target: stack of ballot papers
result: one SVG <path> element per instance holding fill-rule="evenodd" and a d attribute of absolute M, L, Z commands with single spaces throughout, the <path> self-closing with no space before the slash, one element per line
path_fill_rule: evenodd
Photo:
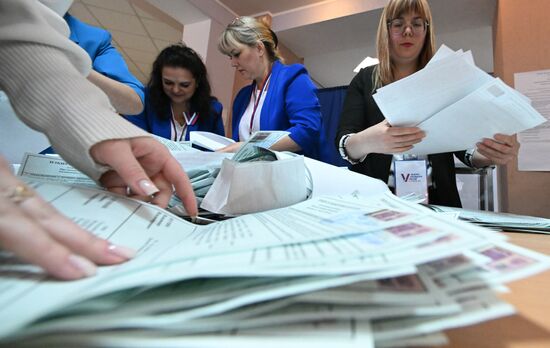
<path fill-rule="evenodd" d="M 455 51 L 443 45 L 423 69 L 405 78 L 378 89 L 373 97 L 388 122 L 394 126 L 416 126 L 425 131 L 426 137 L 406 153 L 421 155 L 458 151 L 473 148 L 484 138 L 493 138 L 496 133 L 511 135 L 542 124 L 547 120 L 531 106 L 529 99 L 507 85 L 501 80 L 493 77 L 475 66 L 471 52 Z"/>
<path fill-rule="evenodd" d="M 190 143 L 207 150 L 217 151 L 236 142 L 234 140 L 214 133 L 203 131 L 190 131 Z M 286 131 L 256 131 L 244 144 L 248 144 L 252 143 L 260 147 L 268 148 L 282 138 L 290 133 Z"/>
<path fill-rule="evenodd" d="M 189 136 L 190 142 L 194 145 L 201 147 L 208 150 L 214 151 L 219 150 L 236 142 L 233 139 L 227 138 L 218 134 L 204 131 L 191 131 Z"/>
<path fill-rule="evenodd" d="M 65 215 L 94 234 L 116 244 L 133 248 L 139 252 L 134 259 L 124 264 L 100 267 L 95 277 L 71 282 L 57 281 L 47 277 L 36 267 L 22 263 L 7 251 L 0 254 L 0 344 L 7 346 L 161 347 L 166 346 L 204 347 L 387 347 L 440 345 L 446 342 L 443 330 L 477 323 L 513 314 L 513 307 L 499 299 L 497 292 L 506 290 L 505 284 L 546 270 L 550 267 L 549 257 L 507 243 L 503 234 L 438 214 L 422 206 L 405 201 L 385 192 L 370 195 L 318 196 L 292 206 L 238 217 L 200 227 L 183 220 L 161 208 L 93 188 L 55 184 L 27 178 L 27 183 Z"/>
<path fill-rule="evenodd" d="M 369 195 L 374 193 L 389 192 L 387 186 L 381 181 L 318 161 L 303 156 L 307 168 L 306 181 L 306 188 L 309 196 L 315 196 L 339 194 L 364 194 Z M 93 180 L 66 162 L 58 156 L 45 155 L 26 153 L 18 166 L 18 175 L 28 179 L 35 179 L 44 182 L 58 183 L 90 187 L 101 189 Z M 223 160 L 231 158 L 238 154 L 214 152 L 203 152 L 190 147 L 186 150 L 179 149 L 171 151 L 172 154 L 186 172 L 189 178 L 199 205 L 213 183 L 222 165 Z M 170 212 L 180 216 L 189 216 L 183 208 L 181 200 L 173 195 L 168 205 Z M 244 147 L 242 154 L 244 158 L 254 157 L 253 153 Z M 179 143 L 171 142 L 169 148 L 182 147 Z M 198 215 L 213 215 L 209 212 L 201 210 Z M 283 154 L 277 152 L 277 156 Z M 338 181 L 338 185 L 333 184 Z"/>
<path fill-rule="evenodd" d="M 477 210 L 472 210 L 442 206 L 430 205 L 429 208 L 437 212 L 447 214 L 455 214 L 459 219 L 492 229 L 510 232 L 524 232 L 531 233 L 550 234 L 550 219 L 539 217 L 521 215 Z"/>

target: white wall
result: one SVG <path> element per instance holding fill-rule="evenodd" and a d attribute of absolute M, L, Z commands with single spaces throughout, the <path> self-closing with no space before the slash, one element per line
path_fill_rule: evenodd
<path fill-rule="evenodd" d="M 373 42 L 368 44 L 363 48 L 330 52 L 318 55 L 304 57 L 304 63 L 313 79 L 314 79 L 324 87 L 332 87 L 336 86 L 347 85 L 355 75 L 353 69 L 368 55 L 375 57 L 376 53 L 375 43 Z M 465 50 L 472 50 L 477 66 L 488 72 L 493 72 L 493 52 L 492 27 L 488 26 L 460 31 L 437 34 L 437 41 L 436 46 L 438 47 L 443 43 L 456 50 L 461 48 Z M 333 73 L 327 74 L 335 64 L 339 66 L 345 66 L 350 68 L 343 69 L 344 73 L 338 72 L 335 68 Z M 328 77 L 324 79 L 319 78 L 324 75 Z"/>
<path fill-rule="evenodd" d="M 235 70 L 231 66 L 228 58 L 217 50 L 218 39 L 226 27 L 215 21 L 211 21 L 210 38 L 208 45 L 208 51 L 206 63 L 210 80 L 214 95 L 218 98 L 223 105 L 224 109 L 223 113 L 224 123 L 227 126 L 227 117 L 230 112 L 230 108 L 232 104 L 233 82 L 234 84 Z"/>
<path fill-rule="evenodd" d="M 27 126 L 17 118 L 4 92 L 0 91 L 0 154 L 7 159 L 8 163 L 15 164 L 19 164 L 25 152 L 31 152 L 35 153 L 43 150 L 49 146 L 49 142 L 44 135 L 32 129 Z"/>
<path fill-rule="evenodd" d="M 492 29 L 491 25 L 486 27 L 482 27 L 455 32 L 442 33 L 437 35 L 437 46 L 444 44 L 456 50 L 458 49 L 471 50 L 475 59 L 476 65 L 486 72 L 493 73 L 493 42 Z"/>
<path fill-rule="evenodd" d="M 343 50 L 335 52 L 330 52 L 323 54 L 314 56 L 304 57 L 304 64 L 313 79 L 321 85 L 317 87 L 324 87 L 324 88 L 337 86 L 348 85 L 356 73 L 352 71 L 368 54 L 373 58 L 376 54 L 374 45 L 370 45 L 368 48 L 364 49 Z M 335 65 L 347 68 L 331 72 L 331 67 Z M 321 78 L 321 76 L 326 76 L 326 78 Z"/>

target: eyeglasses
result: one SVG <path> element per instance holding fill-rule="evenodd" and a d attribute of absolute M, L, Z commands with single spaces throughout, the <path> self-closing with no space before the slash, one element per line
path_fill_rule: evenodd
<path fill-rule="evenodd" d="M 420 35 L 424 34 L 429 24 L 427 21 L 421 18 L 417 18 L 408 23 L 404 20 L 400 18 L 391 20 L 387 23 L 389 31 L 390 31 L 391 35 L 397 36 L 402 35 L 405 31 L 407 27 L 410 27 L 413 34 L 416 35 Z"/>

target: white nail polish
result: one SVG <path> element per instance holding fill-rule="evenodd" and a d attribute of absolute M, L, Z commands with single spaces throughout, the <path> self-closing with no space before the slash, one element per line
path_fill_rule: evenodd
<path fill-rule="evenodd" d="M 110 244 L 108 248 L 109 252 L 117 256 L 127 259 L 131 259 L 135 257 L 136 253 L 137 252 L 133 249 L 113 244 Z"/>
<path fill-rule="evenodd" d="M 82 272 L 84 276 L 89 277 L 87 276 L 92 276 L 96 274 L 96 266 L 90 261 L 89 260 L 77 255 L 72 254 L 74 255 L 70 255 L 68 259 L 72 266 L 76 268 Z"/>
<path fill-rule="evenodd" d="M 145 193 L 145 194 L 150 196 L 160 191 L 151 181 L 144 179 L 140 181 L 139 181 L 138 185 Z"/>

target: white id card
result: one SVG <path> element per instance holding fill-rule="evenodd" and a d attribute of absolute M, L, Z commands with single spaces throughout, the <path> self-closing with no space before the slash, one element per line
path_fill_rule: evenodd
<path fill-rule="evenodd" d="M 424 197 L 424 203 L 428 203 L 427 167 L 426 160 L 395 160 L 395 194 L 400 197 L 410 194 L 414 194 L 420 197 Z"/>

